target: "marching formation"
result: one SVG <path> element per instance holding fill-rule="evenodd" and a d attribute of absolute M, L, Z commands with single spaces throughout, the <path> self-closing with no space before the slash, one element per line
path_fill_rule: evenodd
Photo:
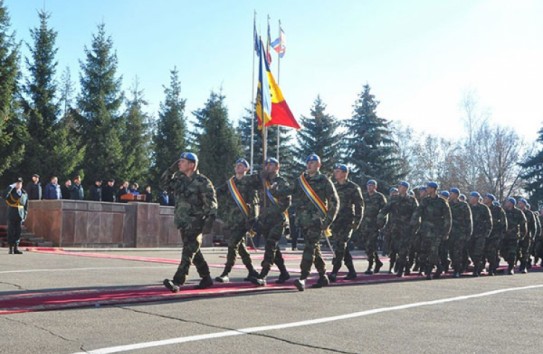
<path fill-rule="evenodd" d="M 292 222 L 301 230 L 305 241 L 300 267 L 301 275 L 293 283 L 299 291 L 303 291 L 312 266 L 316 268 L 320 278 L 312 287 L 321 288 L 336 280 L 343 263 L 348 268 L 346 280 L 356 279 L 357 275 L 348 244 L 354 231 L 360 229 L 359 246 L 365 248 L 369 264 L 365 274 L 378 273 L 383 265 L 377 253 L 379 234 L 383 235 L 390 255 L 390 273 L 394 272 L 399 278 L 415 271 L 429 279 L 436 278 L 451 270 L 456 278 L 470 270 L 473 276 L 496 274 L 501 257 L 508 263 L 507 273 L 512 275 L 518 263 L 520 272 L 525 273 L 542 258 L 543 248 L 540 214 L 532 211 L 526 199 L 507 198 L 502 208 L 494 195 L 471 192 L 467 198 L 456 188 L 439 192 L 436 181 L 411 190 L 408 182 L 402 181 L 390 192 L 389 199 L 379 191 L 376 180 L 368 180 L 365 192 L 349 178 L 349 167 L 344 164 L 334 165 L 333 180 L 320 172 L 321 162 L 319 155 L 311 154 L 306 159 L 306 170 L 294 181 L 290 183 L 280 175 L 280 164 L 277 159 L 268 158 L 259 174 L 249 174 L 250 166 L 245 159 L 236 160 L 234 169 L 235 175 L 215 189 L 210 180 L 198 172 L 198 157 L 192 152 L 183 152 L 178 160 L 161 176 L 161 187 L 174 195 L 176 203 L 174 221 L 182 236 L 183 248 L 181 261 L 173 279 L 164 279 L 164 286 L 176 293 L 185 282 L 191 264 L 194 263 L 201 278 L 198 288 L 210 288 L 213 282 L 208 266 L 200 250 L 202 234 L 210 231 L 218 211 L 217 193 L 225 195 L 224 213 L 226 224 L 230 232 L 226 264 L 221 275 L 214 279 L 218 282 L 229 282 L 229 275 L 239 254 L 248 271 L 247 280 L 259 286 L 265 286 L 270 268 L 275 264 L 281 273 L 275 283 L 284 283 L 290 278 L 279 245 L 279 240 Z M 246 236 L 252 236 L 257 228 L 265 238 L 265 250 L 260 273 L 255 268 L 245 244 Z M 334 253 L 331 272 L 326 274 L 326 264 L 321 254 L 320 241 L 323 235 Z"/>

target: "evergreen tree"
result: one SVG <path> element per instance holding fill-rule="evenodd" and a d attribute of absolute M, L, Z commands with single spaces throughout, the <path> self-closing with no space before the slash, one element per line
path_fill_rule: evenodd
<path fill-rule="evenodd" d="M 390 127 L 390 122 L 377 116 L 376 109 L 379 103 L 370 92 L 370 86 L 366 84 L 363 89 L 353 107 L 354 109 L 352 117 L 346 121 L 347 134 L 344 140 L 347 158 L 346 161 L 352 166 L 353 173 L 359 178 L 354 178 L 360 183 L 364 183 L 371 178 L 383 183 L 385 188 L 395 184 L 406 175 L 402 171 L 398 153 L 397 143 L 393 140 L 393 136 Z"/>
<path fill-rule="evenodd" d="M 322 164 L 322 171 L 328 172 L 333 169 L 334 164 L 342 160 L 340 145 L 342 137 L 338 131 L 340 124 L 335 117 L 325 113 L 326 105 L 318 95 L 310 111 L 310 117 L 302 116 L 301 121 L 303 129 L 298 132 L 298 143 L 299 147 L 296 150 L 299 163 L 299 169 L 303 169 L 303 164 L 305 167 L 305 159 L 309 154 L 314 153 L 320 156 Z"/>
<path fill-rule="evenodd" d="M 526 170 L 522 176 L 527 182 L 524 188 L 530 195 L 530 203 L 539 208 L 543 202 L 543 149 L 541 149 L 535 154 L 528 157 L 524 162 L 520 163 L 521 167 Z M 539 144 L 543 144 L 543 128 L 541 128 L 538 133 L 539 135 L 537 141 Z"/>
<path fill-rule="evenodd" d="M 180 153 L 186 149 L 186 135 L 185 99 L 181 98 L 181 84 L 179 80 L 177 67 L 170 71 L 170 82 L 169 87 L 164 87 L 165 100 L 160 105 L 159 116 L 152 139 L 153 140 L 152 167 L 153 185 L 158 186 L 161 174 L 175 161 L 179 159 Z"/>
<path fill-rule="evenodd" d="M 226 106 L 224 102 L 225 97 L 220 93 L 211 92 L 210 96 L 205 104 L 203 108 L 197 110 L 193 113 L 196 118 L 194 137 L 193 143 L 200 160 L 199 164 L 201 172 L 210 178 L 215 185 L 221 184 L 233 174 L 233 167 L 234 163 L 241 153 L 240 141 L 237 135 L 228 119 L 228 114 Z"/>
<path fill-rule="evenodd" d="M 256 118 L 250 109 L 246 109 L 246 114 L 240 120 L 238 126 L 242 148 L 242 154 L 248 161 L 250 160 L 251 138 L 251 120 L 254 120 L 254 145 L 253 158 L 254 170 L 261 170 L 261 166 L 263 161 L 262 150 L 262 131 L 257 128 L 258 123 Z M 280 127 L 279 161 L 281 162 L 281 173 L 288 178 L 292 177 L 299 172 L 298 167 L 294 158 L 293 130 L 288 128 Z M 277 127 L 267 127 L 267 156 L 277 158 Z"/>
<path fill-rule="evenodd" d="M 142 90 L 139 89 L 139 85 L 137 79 L 131 92 L 131 97 L 127 104 L 127 109 L 125 115 L 124 121 L 126 125 L 121 139 L 124 151 L 124 173 L 119 174 L 125 179 L 142 183 L 149 183 L 150 154 L 150 136 L 149 123 L 150 119 L 147 113 L 143 111 L 148 102 L 144 99 Z"/>
<path fill-rule="evenodd" d="M 121 90 L 121 77 L 116 77 L 117 65 L 117 57 L 113 49 L 113 43 L 111 37 L 106 36 L 105 25 L 99 24 L 97 35 L 93 35 L 91 49 L 85 48 L 85 62 L 81 61 L 80 85 L 81 91 L 78 100 L 78 107 L 80 111 L 78 118 L 78 128 L 86 148 L 84 171 L 88 182 L 99 178 L 122 177 L 116 175 L 118 171 L 123 171 L 125 167 L 122 145 L 120 139 L 124 125 L 122 116 L 118 112 L 123 100 L 123 94 Z"/>
<path fill-rule="evenodd" d="M 19 45 L 15 41 L 14 34 L 10 32 L 10 20 L 8 12 L 3 0 L 0 0 L 0 174 L 2 177 L 2 186 L 13 181 L 11 180 L 19 174 L 15 172 L 14 167 L 22 160 L 24 153 L 26 137 L 26 128 L 19 115 L 17 109 L 17 103 L 15 98 L 18 92 L 17 82 L 19 75 Z M 9 169 L 11 172 L 6 173 Z"/>

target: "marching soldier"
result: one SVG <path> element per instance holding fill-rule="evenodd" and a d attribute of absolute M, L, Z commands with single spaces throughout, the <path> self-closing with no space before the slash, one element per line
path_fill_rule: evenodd
<path fill-rule="evenodd" d="M 482 196 L 476 191 L 470 193 L 469 202 L 473 220 L 473 232 L 469 242 L 468 248 L 470 257 L 474 267 L 473 276 L 480 276 L 481 271 L 483 266 L 482 262 L 484 253 L 486 239 L 488 238 L 493 228 L 491 212 L 488 207 L 480 202 Z"/>
<path fill-rule="evenodd" d="M 379 228 L 377 222 L 377 217 L 381 209 L 386 205 L 387 201 L 386 197 L 381 193 L 377 191 L 377 182 L 371 178 L 366 184 L 367 192 L 363 195 L 365 203 L 365 211 L 361 226 L 362 239 L 366 239 L 366 252 L 369 264 L 365 274 L 369 275 L 380 272 L 379 271 L 384 264 L 380 261 L 377 251 L 377 243 L 379 235 Z M 375 262 L 375 269 L 372 270 L 374 262 Z"/>
<path fill-rule="evenodd" d="M 9 254 L 22 254 L 23 252 L 18 249 L 21 235 L 21 226 L 24 222 L 28 214 L 28 202 L 29 198 L 27 192 L 22 188 L 23 184 L 23 178 L 18 178 L 16 182 L 10 185 L 8 189 L 3 196 L 8 206 L 7 217 L 8 225 L 7 234 L 7 239 L 9 247 Z"/>
<path fill-rule="evenodd" d="M 311 287 L 318 288 L 329 285 L 329 280 L 326 274 L 326 270 L 325 263 L 322 257 L 319 242 L 321 235 L 324 231 L 326 237 L 331 236 L 326 234 L 331 232 L 329 228 L 336 216 L 339 206 L 339 201 L 337 193 L 332 182 L 324 175 L 320 173 L 321 161 L 319 156 L 315 154 L 311 154 L 306 159 L 307 170 L 298 178 L 294 188 L 293 197 L 295 204 L 297 222 L 303 233 L 305 242 L 302 259 L 300 266 L 301 270 L 301 277 L 293 282 L 299 291 L 305 290 L 305 280 L 309 275 L 311 267 L 314 263 L 319 275 L 318 282 Z"/>
<path fill-rule="evenodd" d="M 355 279 L 357 275 L 354 267 L 353 260 L 347 245 L 352 234 L 360 225 L 364 212 L 364 201 L 360 187 L 349 179 L 349 168 L 344 164 L 336 164 L 334 168 L 334 183 L 339 199 L 340 208 L 336 218 L 332 226 L 332 241 L 334 253 L 334 257 L 332 261 L 333 267 L 332 272 L 328 275 L 330 282 L 335 282 L 340 268 L 341 268 L 343 261 L 348 269 L 348 273 L 345 279 L 350 280 Z"/>
<path fill-rule="evenodd" d="M 448 238 L 451 228 L 451 212 L 447 201 L 437 195 L 438 184 L 430 181 L 427 185 L 427 192 L 428 196 L 422 200 L 412 217 L 411 224 L 413 227 L 417 224 L 419 216 L 421 219 L 421 248 L 419 257 L 421 264 L 425 264 L 426 269 L 425 272 L 427 280 L 432 280 L 432 271 L 434 266 L 438 266 L 434 277 L 439 278 L 443 270 L 439 257 L 439 247 L 442 240 Z"/>
<path fill-rule="evenodd" d="M 473 223 L 471 209 L 466 201 L 460 201 L 459 197 L 461 194 L 459 188 L 451 188 L 449 200 L 449 205 L 451 210 L 452 224 L 451 232 L 449 238 L 449 251 L 451 259 L 453 271 L 453 277 L 458 278 L 464 271 L 464 264 L 463 260 L 464 256 L 464 251 L 471 236 L 473 228 Z"/>
<path fill-rule="evenodd" d="M 516 262 L 518 242 L 526 236 L 527 230 L 527 222 L 524 213 L 516 207 L 516 199 L 509 197 L 505 203 L 505 211 L 507 219 L 507 227 L 502 244 L 501 255 L 508 264 L 508 268 L 507 272 L 510 276 L 514 274 L 514 267 Z"/>
<path fill-rule="evenodd" d="M 535 236 L 537 226 L 534 214 L 531 211 L 528 203 L 526 199 L 522 198 L 517 203 L 519 209 L 523 212 L 527 222 L 527 231 L 525 236 L 519 240 L 518 249 L 518 258 L 520 261 L 520 266 L 519 271 L 522 273 L 528 273 L 528 264 L 530 260 L 530 256 L 531 245 Z"/>
<path fill-rule="evenodd" d="M 196 288 L 202 289 L 211 287 L 213 283 L 208 266 L 201 251 L 202 233 L 209 233 L 215 220 L 218 206 L 215 190 L 210 180 L 198 171 L 198 156 L 191 152 L 184 152 L 180 155 L 180 159 L 170 166 L 162 175 L 160 185 L 161 189 L 166 190 L 175 196 L 175 207 L 174 222 L 181 234 L 183 243 L 182 256 L 177 270 L 172 280 L 166 279 L 162 282 L 166 288 L 173 292 L 178 292 L 180 286 L 184 284 L 191 264 L 193 263 L 202 279 Z"/>
<path fill-rule="evenodd" d="M 247 160 L 241 158 L 236 161 L 235 166 L 235 175 L 228 180 L 225 185 L 217 189 L 217 194 L 227 194 L 225 209 L 225 219 L 230 235 L 228 246 L 227 257 L 224 270 L 221 275 L 215 278 L 216 281 L 224 283 L 230 282 L 228 275 L 235 264 L 238 253 L 241 257 L 243 263 L 246 267 L 249 273 L 248 278 L 258 276 L 258 272 L 254 269 L 250 255 L 246 247 L 245 240 L 246 234 L 252 232 L 253 225 L 257 216 L 258 202 L 257 190 L 253 186 L 250 176 L 246 176 L 250 167 Z"/>
<path fill-rule="evenodd" d="M 492 222 L 493 226 L 490 234 L 485 243 L 485 257 L 489 264 L 489 270 L 488 274 L 492 276 L 495 275 L 497 270 L 499 257 L 498 252 L 500 244 L 502 241 L 504 233 L 507 229 L 507 218 L 504 210 L 499 205 L 495 205 L 494 202 L 497 198 L 492 194 L 489 193 L 484 196 L 483 202 L 490 210 L 492 217 Z"/>

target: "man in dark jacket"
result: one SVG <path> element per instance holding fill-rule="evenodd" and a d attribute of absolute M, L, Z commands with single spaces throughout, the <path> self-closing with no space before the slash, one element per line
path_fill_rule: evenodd
<path fill-rule="evenodd" d="M 32 178 L 32 182 L 29 182 L 26 187 L 27 195 L 28 193 L 28 198 L 31 200 L 41 200 L 42 198 L 42 187 L 39 181 L 40 177 L 38 174 L 33 174 Z"/>
<path fill-rule="evenodd" d="M 16 182 L 10 185 L 8 189 L 3 196 L 8 206 L 7 221 L 8 219 L 8 234 L 9 254 L 23 254 L 18 248 L 21 235 L 21 224 L 26 220 L 28 209 L 28 195 L 24 189 L 22 189 L 23 182 L 22 178 L 18 178 Z"/>

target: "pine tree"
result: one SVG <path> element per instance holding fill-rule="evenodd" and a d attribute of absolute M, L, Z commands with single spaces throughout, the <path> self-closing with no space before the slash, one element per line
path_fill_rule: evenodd
<path fill-rule="evenodd" d="M 84 171 L 88 182 L 100 178 L 107 178 L 116 177 L 117 172 L 124 170 L 125 164 L 120 137 L 124 126 L 122 117 L 119 113 L 119 109 L 123 101 L 123 94 L 121 90 L 121 77 L 116 77 L 117 65 L 117 57 L 113 50 L 113 43 L 111 37 L 106 36 L 105 25 L 99 24 L 97 35 L 93 35 L 91 49 L 85 48 L 85 62 L 81 62 L 80 84 L 81 90 L 78 100 L 78 107 L 80 111 L 78 118 L 78 128 L 86 148 Z"/>
<path fill-rule="evenodd" d="M 377 116 L 376 110 L 379 103 L 370 92 L 370 86 L 366 84 L 363 89 L 354 105 L 353 116 L 345 122 L 347 130 L 347 134 L 344 140 L 345 144 L 346 160 L 352 167 L 352 171 L 357 178 L 354 178 L 360 183 L 364 183 L 371 178 L 383 183 L 385 188 L 395 184 L 404 177 L 399 159 L 397 144 L 394 140 L 390 127 L 390 122 L 383 118 Z"/>
<path fill-rule="evenodd" d="M 242 154 L 248 161 L 250 160 L 251 138 L 251 120 L 254 120 L 254 141 L 253 162 L 255 170 L 260 170 L 263 161 L 262 150 L 262 131 L 257 128 L 257 121 L 253 114 L 252 110 L 246 108 L 246 114 L 239 120 L 238 129 L 240 135 L 242 150 Z M 298 171 L 298 166 L 294 158 L 295 152 L 293 142 L 293 130 L 288 128 L 280 127 L 279 161 L 281 162 L 281 173 L 288 178 L 294 176 Z M 267 127 L 267 156 L 277 158 L 277 127 Z"/>
<path fill-rule="evenodd" d="M 19 46 L 15 39 L 14 34 L 10 33 L 10 20 L 8 12 L 3 0 L 0 0 L 0 174 L 2 177 L 2 185 L 12 182 L 12 179 L 18 175 L 15 168 L 23 158 L 26 138 L 27 138 L 25 125 L 18 114 L 16 96 L 18 92 L 17 82 L 19 75 Z"/>
<path fill-rule="evenodd" d="M 199 156 L 201 172 L 210 178 L 214 184 L 221 184 L 232 175 L 234 163 L 241 153 L 239 138 L 228 119 L 228 114 L 226 106 L 224 102 L 225 96 L 220 93 L 211 92 L 210 96 L 205 104 L 203 108 L 197 110 L 193 113 L 196 118 L 196 130 L 194 133 L 193 145 Z"/>
<path fill-rule="evenodd" d="M 325 113 L 326 106 L 319 95 L 314 102 L 310 112 L 310 117 L 302 116 L 301 121 L 303 129 L 298 132 L 298 143 L 299 147 L 296 150 L 300 169 L 304 168 L 300 165 L 305 165 L 305 159 L 309 154 L 314 153 L 320 156 L 322 164 L 322 170 L 328 172 L 332 170 L 334 164 L 342 160 L 340 148 L 341 136 L 338 130 L 340 124 L 335 117 Z"/>
<path fill-rule="evenodd" d="M 540 149 L 537 153 L 529 157 L 519 165 L 524 169 L 526 169 L 525 173 L 520 176 L 528 181 L 523 189 L 530 193 L 530 202 L 532 205 L 540 207 L 543 201 L 543 149 Z M 543 144 L 543 128 L 541 128 L 538 133 L 539 135 L 537 141 L 539 144 Z"/>
<path fill-rule="evenodd" d="M 150 154 L 150 136 L 149 123 L 150 119 L 147 113 L 144 112 L 144 107 L 148 105 L 143 96 L 143 91 L 139 89 L 139 84 L 137 79 L 131 91 L 131 97 L 127 104 L 127 108 L 124 119 L 125 125 L 121 139 L 124 152 L 124 172 L 120 174 L 124 179 L 144 183 L 149 183 Z"/>
<path fill-rule="evenodd" d="M 181 98 L 181 84 L 179 80 L 177 67 L 170 71 L 170 82 L 169 87 L 164 87 L 165 100 L 160 104 L 159 116 L 153 136 L 152 171 L 153 180 L 152 184 L 157 187 L 162 173 L 175 161 L 179 159 L 180 153 L 186 149 L 186 134 L 185 99 Z"/>

